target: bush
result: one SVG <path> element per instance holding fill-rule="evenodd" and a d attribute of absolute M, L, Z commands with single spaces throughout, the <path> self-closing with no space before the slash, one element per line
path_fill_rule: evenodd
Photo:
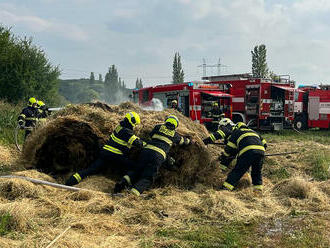
<path fill-rule="evenodd" d="M 5 99 L 10 102 L 15 103 L 22 101 L 26 101 L 33 96 L 43 100 L 44 101 L 49 104 L 55 104 L 59 101 L 58 90 L 58 77 L 60 74 L 58 67 L 52 66 L 46 56 L 43 50 L 32 44 L 32 39 L 14 37 L 10 29 L 0 26 L 0 99 Z"/>

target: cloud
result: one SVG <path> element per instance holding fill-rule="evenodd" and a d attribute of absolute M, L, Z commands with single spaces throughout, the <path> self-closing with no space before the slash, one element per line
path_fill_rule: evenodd
<path fill-rule="evenodd" d="M 0 10 L 0 21 L 6 25 L 13 26 L 15 27 L 17 25 L 22 26 L 34 32 L 40 33 L 44 32 L 60 36 L 71 40 L 78 41 L 87 41 L 88 37 L 87 33 L 78 26 L 73 24 L 63 23 L 59 22 L 55 20 L 49 20 L 41 18 L 37 16 L 17 14 L 6 10 Z"/>

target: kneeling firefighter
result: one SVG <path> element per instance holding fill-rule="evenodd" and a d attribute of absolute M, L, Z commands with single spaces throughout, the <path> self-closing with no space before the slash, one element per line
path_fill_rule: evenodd
<path fill-rule="evenodd" d="M 173 144 L 186 145 L 190 145 L 190 139 L 185 137 L 180 136 L 175 130 L 179 126 L 179 121 L 177 117 L 173 115 L 167 117 L 164 124 L 156 125 L 150 134 L 151 139 L 148 143 L 143 149 L 139 157 L 137 166 L 134 170 L 130 170 L 122 179 L 120 182 L 115 185 L 114 193 L 118 193 L 126 188 L 130 188 L 132 194 L 139 195 L 146 190 L 149 189 L 155 178 L 161 165 L 164 163 Z"/>
<path fill-rule="evenodd" d="M 250 167 L 252 167 L 251 175 L 252 179 L 252 183 L 255 189 L 262 190 L 262 174 L 261 174 L 265 152 L 266 146 L 267 148 L 266 140 L 262 138 L 259 134 L 252 130 L 247 128 L 246 124 L 242 122 L 238 122 L 235 126 L 233 131 L 228 140 L 223 153 L 220 158 L 221 164 L 227 167 L 236 156 L 237 158 L 237 162 L 235 166 L 228 175 L 227 178 L 222 187 L 222 189 L 233 190 L 236 186 L 241 177 L 247 172 Z"/>
<path fill-rule="evenodd" d="M 133 134 L 133 128 L 140 124 L 140 118 L 138 114 L 134 112 L 130 112 L 125 115 L 125 117 L 115 129 L 111 135 L 110 138 L 103 147 L 100 152 L 99 158 L 92 163 L 88 168 L 77 172 L 68 179 L 65 184 L 69 186 L 75 185 L 88 176 L 95 174 L 99 172 L 108 164 L 112 167 L 117 167 L 115 168 L 122 172 L 125 172 L 135 166 L 135 162 L 129 159 L 127 155 L 131 147 L 134 146 L 139 148 L 143 148 L 143 141 Z"/>

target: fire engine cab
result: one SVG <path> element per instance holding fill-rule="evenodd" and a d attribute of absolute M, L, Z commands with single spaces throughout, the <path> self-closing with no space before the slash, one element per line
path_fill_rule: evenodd
<path fill-rule="evenodd" d="M 299 86 L 295 94 L 295 103 L 294 110 L 295 114 L 294 123 L 295 128 L 299 130 L 318 127 L 319 128 L 330 129 L 330 85 L 320 85 L 319 87 L 313 86 Z"/>
<path fill-rule="evenodd" d="M 143 88 L 133 91 L 133 101 L 142 106 L 149 106 L 153 104 L 152 99 L 159 99 L 165 108 L 171 108 L 171 103 L 174 99 L 178 102 L 178 106 L 181 110 L 182 114 L 200 123 L 207 123 L 212 122 L 213 119 L 208 117 L 208 112 L 211 111 L 213 105 L 216 101 L 221 111 L 225 114 L 225 117 L 232 118 L 232 111 L 231 107 L 232 101 L 232 97 L 229 93 L 230 89 L 229 85 L 223 84 L 206 84 L 201 81 L 193 81 L 195 82 L 190 82 L 178 84 L 169 84 Z"/>
<path fill-rule="evenodd" d="M 241 121 L 247 123 L 251 128 L 269 130 L 279 130 L 287 127 L 289 128 L 294 119 L 294 100 L 295 84 L 288 78 L 281 78 L 278 82 L 274 82 L 268 79 L 253 78 L 250 74 L 236 74 L 230 75 L 204 77 L 201 79 L 208 80 L 211 85 L 229 85 L 230 89 L 229 93 L 233 96 L 232 101 L 232 109 L 233 121 L 236 122 Z"/>

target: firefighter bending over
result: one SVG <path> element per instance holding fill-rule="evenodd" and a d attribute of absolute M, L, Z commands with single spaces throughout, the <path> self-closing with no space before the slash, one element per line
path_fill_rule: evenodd
<path fill-rule="evenodd" d="M 122 173 L 125 172 L 135 166 L 135 162 L 129 159 L 127 155 L 131 147 L 134 146 L 139 148 L 143 148 L 143 142 L 141 139 L 134 135 L 133 130 L 134 127 L 140 124 L 140 118 L 138 114 L 134 112 L 130 112 L 125 115 L 125 117 L 115 129 L 111 135 L 110 138 L 103 147 L 100 152 L 99 158 L 92 163 L 89 167 L 74 174 L 67 180 L 65 184 L 70 186 L 74 185 L 78 183 L 83 179 L 90 175 L 96 174 L 106 167 L 108 164 Z"/>
<path fill-rule="evenodd" d="M 25 139 L 32 131 L 32 130 L 36 125 L 37 117 L 38 119 L 37 101 L 34 97 L 30 97 L 28 102 L 28 106 L 24 108 L 18 118 L 18 125 L 19 125 L 21 129 L 25 129 Z"/>
<path fill-rule="evenodd" d="M 261 173 L 265 154 L 265 150 L 267 146 L 266 141 L 261 136 L 251 129 L 247 128 L 246 124 L 242 122 L 238 122 L 235 126 L 233 131 L 229 138 L 224 151 L 220 159 L 222 165 L 228 166 L 235 157 L 237 157 L 237 162 L 235 166 L 229 174 L 221 189 L 233 190 L 236 186 L 241 177 L 246 173 L 251 165 L 252 169 L 251 174 L 252 179 L 252 183 L 255 189 L 262 190 L 262 175 Z"/>
<path fill-rule="evenodd" d="M 139 157 L 138 163 L 137 167 L 133 170 L 131 170 L 124 176 L 120 182 L 115 185 L 114 193 L 118 193 L 126 188 L 130 188 L 131 193 L 139 196 L 143 192 L 149 189 L 158 173 L 160 166 L 164 163 L 173 144 L 186 145 L 190 145 L 190 139 L 181 136 L 174 130 L 179 126 L 179 121 L 177 117 L 173 115 L 167 117 L 164 124 L 156 125 L 150 134 L 151 140 L 143 149 Z"/>

